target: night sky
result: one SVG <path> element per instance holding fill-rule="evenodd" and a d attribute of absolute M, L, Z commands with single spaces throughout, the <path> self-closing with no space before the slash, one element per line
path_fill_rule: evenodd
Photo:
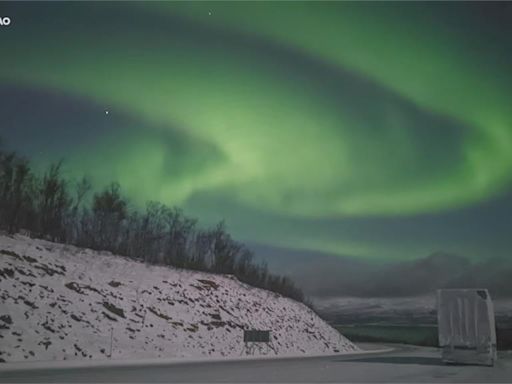
<path fill-rule="evenodd" d="M 88 175 L 98 189 L 116 179 L 136 206 L 152 199 L 180 207 L 206 224 L 225 218 L 230 232 L 269 257 L 280 258 L 278 250 L 307 252 L 312 263 L 318 253 L 354 260 L 396 263 L 421 259 L 438 250 L 478 261 L 510 257 L 512 218 L 512 3 L 316 3 L 304 2 L 218 3 L 18 3 L 0 3 L 0 16 L 10 16 L 12 25 L 0 28 L 0 134 L 4 146 L 29 156 L 39 168 L 64 158 L 66 176 Z"/>

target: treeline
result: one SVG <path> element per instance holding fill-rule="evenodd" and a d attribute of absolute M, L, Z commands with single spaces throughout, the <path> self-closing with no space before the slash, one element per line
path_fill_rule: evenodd
<path fill-rule="evenodd" d="M 21 231 L 35 237 L 97 250 L 105 250 L 149 263 L 226 274 L 233 274 L 240 280 L 253 286 L 267 289 L 304 303 L 304 295 L 289 278 L 269 273 L 266 263 L 256 263 L 250 250 L 230 236 L 222 222 L 209 229 L 200 228 L 196 220 L 186 216 L 181 210 L 156 202 L 147 202 L 145 210 L 134 209 L 127 198 L 123 196 L 119 184 L 113 183 L 98 192 L 94 192 L 91 183 L 85 178 L 79 181 L 69 181 L 62 176 L 61 163 L 52 165 L 40 175 L 33 171 L 28 160 L 17 155 L 0 150 L 0 229 L 13 234 Z"/>

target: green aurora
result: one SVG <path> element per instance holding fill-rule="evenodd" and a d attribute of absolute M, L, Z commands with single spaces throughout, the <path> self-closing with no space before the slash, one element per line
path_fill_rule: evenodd
<path fill-rule="evenodd" d="M 41 90 L 78 102 L 94 116 L 89 124 L 104 124 L 104 130 L 92 125 L 64 126 L 66 119 L 53 116 L 58 130 L 95 131 L 94 139 L 59 144 L 60 136 L 52 137 L 52 151 L 47 148 L 30 151 L 15 145 L 43 166 L 64 156 L 73 175 L 90 174 L 97 186 L 115 179 L 138 205 L 149 199 L 177 205 L 210 223 L 224 217 L 235 234 L 244 241 L 355 256 L 397 258 L 419 257 L 440 248 L 482 258 L 488 251 L 505 255 L 504 240 L 462 233 L 450 239 L 435 234 L 409 233 L 406 228 L 413 219 L 428 220 L 432 217 L 461 212 L 500 197 L 509 190 L 512 173 L 512 49 L 509 37 L 512 29 L 486 19 L 511 10 L 506 5 L 474 3 L 455 4 L 399 3 L 223 2 L 157 3 L 51 3 L 41 4 L 3 3 L 0 10 L 14 21 L 10 27 L 0 30 L 0 83 L 12 88 Z M 11 107 L 10 127 L 2 123 L 1 136 L 15 137 L 16 115 L 30 113 L 30 105 Z M 24 118 L 26 132 L 38 130 L 38 121 Z"/>

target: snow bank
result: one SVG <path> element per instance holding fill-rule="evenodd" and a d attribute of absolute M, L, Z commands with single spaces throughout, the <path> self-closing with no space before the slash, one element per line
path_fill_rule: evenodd
<path fill-rule="evenodd" d="M 0 360 L 7 361 L 94 359 L 124 359 L 219 357 L 244 356 L 243 329 L 271 330 L 273 348 L 257 350 L 256 353 L 284 356 L 307 354 L 326 354 L 355 352 L 358 348 L 302 304 L 274 293 L 243 284 L 234 277 L 149 265 L 95 251 L 25 237 L 0 235 Z"/>

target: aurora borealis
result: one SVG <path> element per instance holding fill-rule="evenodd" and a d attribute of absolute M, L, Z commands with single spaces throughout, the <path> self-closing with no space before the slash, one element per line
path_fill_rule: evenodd
<path fill-rule="evenodd" d="M 225 218 L 230 230 L 244 242 L 379 260 L 420 258 L 440 249 L 479 259 L 491 256 L 508 256 L 512 208 L 512 42 L 512 7 L 507 3 L 194 2 L 125 3 L 1 3 L 0 14 L 11 18 L 13 24 L 0 30 L 0 134 L 6 145 L 29 156 L 42 167 L 64 157 L 69 175 L 89 175 L 97 187 L 117 179 L 128 196 L 141 206 L 148 199 L 180 206 L 206 223 Z"/>

